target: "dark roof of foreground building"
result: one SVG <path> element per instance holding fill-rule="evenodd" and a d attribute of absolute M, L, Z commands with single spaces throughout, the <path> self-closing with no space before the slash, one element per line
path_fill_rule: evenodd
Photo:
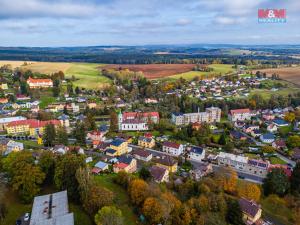
<path fill-rule="evenodd" d="M 67 191 L 64 191 L 51 194 L 40 196 L 35 197 L 32 210 L 30 221 L 30 225 L 74 225 L 74 218 L 73 213 L 69 213 L 68 204 Z"/>
<path fill-rule="evenodd" d="M 149 170 L 151 174 L 155 181 L 157 181 L 161 182 L 161 181 L 163 178 L 167 170 L 164 168 L 157 166 L 153 165 L 155 166 L 152 166 Z"/>
<path fill-rule="evenodd" d="M 258 204 L 252 200 L 253 201 L 250 201 L 244 198 L 241 198 L 239 201 L 240 206 L 243 213 L 250 215 L 251 217 L 255 217 L 258 212 L 261 208 L 259 204 Z"/>

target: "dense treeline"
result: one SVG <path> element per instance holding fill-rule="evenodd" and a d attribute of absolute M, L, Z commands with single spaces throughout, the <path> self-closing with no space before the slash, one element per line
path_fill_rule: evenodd
<path fill-rule="evenodd" d="M 216 47 L 212 49 L 206 49 L 201 47 L 191 48 L 178 47 L 166 48 L 163 46 L 158 46 L 154 48 L 146 46 L 142 48 L 136 47 L 118 47 L 113 51 L 106 51 L 106 47 L 97 47 L 51 48 L 0 48 L 0 60 L 14 60 L 31 61 L 74 62 L 89 62 L 115 64 L 140 64 L 163 63 L 169 64 L 176 63 L 187 63 L 187 59 L 191 63 L 201 63 L 204 59 L 209 63 L 218 58 L 225 64 L 233 64 L 237 59 L 250 60 L 260 60 L 268 64 L 279 60 L 281 64 L 288 64 L 299 63 L 299 60 L 290 57 L 285 54 L 283 54 L 285 49 L 272 50 L 279 54 L 265 56 L 264 54 L 257 55 L 253 54 L 245 55 L 231 55 L 223 52 L 221 48 Z M 170 52 L 170 54 L 155 54 L 156 52 L 160 52 L 162 51 Z M 290 52 L 291 48 L 286 51 Z M 257 52 L 259 49 L 255 49 Z M 294 51 L 300 51 L 294 49 Z"/>

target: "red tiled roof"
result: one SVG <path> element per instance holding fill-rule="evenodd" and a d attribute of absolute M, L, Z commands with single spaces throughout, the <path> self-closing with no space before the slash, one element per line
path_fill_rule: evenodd
<path fill-rule="evenodd" d="M 59 120 L 55 120 L 41 121 L 34 119 L 27 119 L 29 120 L 14 121 L 9 123 L 7 126 L 8 127 L 18 126 L 27 125 L 31 128 L 35 128 L 42 127 L 46 126 L 47 124 L 60 125 L 60 121 Z"/>
<path fill-rule="evenodd" d="M 250 113 L 250 109 L 248 108 L 244 108 L 246 109 L 240 109 L 230 110 L 230 114 L 232 115 L 235 114 Z"/>
<path fill-rule="evenodd" d="M 116 167 L 120 169 L 124 169 L 129 166 L 127 165 L 129 164 L 122 163 L 118 163 L 113 166 Z"/>
<path fill-rule="evenodd" d="M 178 149 L 180 146 L 181 145 L 173 142 L 164 142 L 163 145 L 164 146 L 172 148 L 174 148 Z"/>
<path fill-rule="evenodd" d="M 126 119 L 128 118 L 126 117 L 141 117 L 145 118 L 150 117 L 159 117 L 159 113 L 157 112 L 146 112 L 142 113 L 136 112 L 124 112 L 123 114 L 123 118 Z"/>
<path fill-rule="evenodd" d="M 27 82 L 32 83 L 52 83 L 52 80 L 50 79 L 36 79 L 29 77 L 27 81 Z"/>
<path fill-rule="evenodd" d="M 293 174 L 292 173 L 291 167 L 290 169 L 287 165 L 275 164 L 271 164 L 269 167 L 269 171 L 273 171 L 271 170 L 274 169 L 278 168 L 283 170 L 285 174 L 289 177 Z"/>

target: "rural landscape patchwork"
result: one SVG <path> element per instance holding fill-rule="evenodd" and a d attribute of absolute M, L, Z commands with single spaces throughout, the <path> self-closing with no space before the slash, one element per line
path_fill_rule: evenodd
<path fill-rule="evenodd" d="M 0 0 L 0 135 L 0 225 L 292 225 L 300 225 L 300 13 L 299 0 L 278 1 L 266 0 L 188 0 L 150 0 Z"/>

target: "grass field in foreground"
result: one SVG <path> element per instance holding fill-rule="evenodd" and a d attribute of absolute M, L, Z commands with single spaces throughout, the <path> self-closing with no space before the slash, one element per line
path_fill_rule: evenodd
<path fill-rule="evenodd" d="M 182 77 L 183 78 L 187 80 L 191 80 L 195 77 L 197 76 L 207 78 L 212 75 L 221 73 L 222 75 L 226 73 L 233 72 L 235 69 L 232 68 L 233 65 L 229 64 L 211 64 L 213 65 L 209 65 L 209 67 L 215 69 L 211 72 L 193 71 L 188 72 L 171 76 L 170 76 L 167 78 L 174 79 L 178 79 Z"/>
<path fill-rule="evenodd" d="M 116 207 L 118 207 L 122 212 L 124 220 L 124 224 L 127 225 L 131 225 L 138 224 L 136 215 L 134 214 L 132 206 L 130 205 L 130 201 L 128 196 L 125 190 L 120 186 L 114 183 L 113 182 L 113 178 L 116 174 L 113 174 L 109 175 L 105 175 L 95 176 L 95 179 L 97 183 L 113 192 L 115 195 L 115 199 Z"/>
<path fill-rule="evenodd" d="M 24 65 L 24 61 L 0 61 L 0 66 L 7 64 L 11 64 L 13 68 L 20 67 L 26 70 L 27 69 L 37 73 L 48 74 L 48 75 L 59 71 L 63 71 L 67 78 L 71 78 L 73 74 L 77 80 L 74 82 L 74 86 L 77 86 L 85 88 L 96 89 L 106 86 L 111 83 L 110 79 L 101 75 L 101 73 L 98 68 L 104 64 L 89 63 L 85 63 L 51 62 L 27 62 L 27 65 Z"/>

